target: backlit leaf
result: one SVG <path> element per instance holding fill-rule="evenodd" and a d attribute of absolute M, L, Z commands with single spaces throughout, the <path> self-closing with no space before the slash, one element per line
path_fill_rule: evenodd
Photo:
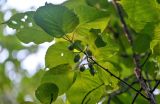
<path fill-rule="evenodd" d="M 51 68 L 52 68 L 58 65 L 63 64 L 70 63 L 70 64 L 74 63 L 73 58 L 74 60 L 74 53 L 67 48 L 70 44 L 67 42 L 58 42 L 56 43 L 49 47 L 49 48 L 46 53 L 45 59 L 45 63 L 46 67 Z"/>
<path fill-rule="evenodd" d="M 79 23 L 79 21 L 76 15 L 72 11 L 61 5 L 46 4 L 46 5 L 39 8 L 37 10 L 34 16 L 34 19 L 37 25 L 38 25 L 46 32 L 50 35 L 54 37 L 61 37 L 68 33 L 72 32 Z"/>
<path fill-rule="evenodd" d="M 42 78 L 42 83 L 51 82 L 55 84 L 56 84 L 59 89 L 59 95 L 63 94 L 64 93 L 70 88 L 73 83 L 74 72 L 73 71 L 71 66 L 67 64 L 61 64 L 63 65 L 59 65 L 57 66 L 52 68 L 46 72 L 45 73 L 43 77 Z"/>
<path fill-rule="evenodd" d="M 105 11 L 109 8 L 107 7 L 110 6 L 108 1 L 106 0 L 84 0 L 86 1 L 88 5 L 92 6 L 103 11 Z M 111 3 L 110 2 L 110 4 L 111 4 Z"/>
<path fill-rule="evenodd" d="M 92 76 L 91 74 L 90 76 L 89 70 L 84 71 L 86 72 L 78 73 L 77 78 L 75 82 L 72 86 L 67 93 L 67 97 L 70 103 L 73 104 L 81 104 L 83 101 L 83 104 L 87 103 L 88 104 L 93 104 L 97 103 L 100 99 L 104 92 L 104 87 L 102 83 L 99 79 L 97 75 Z"/>
<path fill-rule="evenodd" d="M 4 23 L 6 24 L 10 27 L 17 30 L 17 33 L 16 34 L 19 40 L 25 43 L 33 42 L 37 44 L 39 44 L 45 42 L 49 42 L 53 40 L 53 37 L 52 37 L 45 32 L 38 26 L 34 23 L 33 18 L 33 16 L 35 12 L 34 11 L 31 11 L 23 13 L 18 13 L 14 15 L 6 22 Z"/>
<path fill-rule="evenodd" d="M 155 55 L 160 55 L 160 25 L 157 25 L 154 31 L 154 35 L 152 40 L 150 44 L 150 47 L 152 51 Z"/>
<path fill-rule="evenodd" d="M 145 0 L 145 2 L 142 0 L 123 0 L 119 2 L 121 3 L 121 4 L 128 16 L 129 22 L 131 27 L 137 31 L 138 32 L 144 28 L 146 24 L 147 25 L 149 23 L 156 23 L 154 22 L 158 21 L 158 14 L 157 16 L 158 10 L 156 6 L 157 6 L 157 5 L 155 0 Z"/>

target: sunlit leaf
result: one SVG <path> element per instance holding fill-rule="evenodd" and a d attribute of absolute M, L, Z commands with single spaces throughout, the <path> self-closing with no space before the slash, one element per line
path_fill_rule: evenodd
<path fill-rule="evenodd" d="M 98 58 L 96 59 L 100 61 L 101 60 L 106 60 L 111 57 L 115 55 L 116 55 L 119 50 L 118 44 L 117 44 L 115 40 L 114 42 L 114 39 L 109 35 L 111 34 L 102 34 L 102 38 L 104 42 L 102 42 L 106 45 L 104 47 L 100 47 L 96 50 L 95 57 Z"/>
<path fill-rule="evenodd" d="M 118 89 L 119 87 L 118 88 L 118 83 L 119 81 L 115 78 L 112 76 L 107 72 L 103 69 L 99 69 L 98 67 L 98 73 L 99 77 L 104 83 L 107 87 L 106 88 L 106 92 L 109 93 L 110 93 Z M 117 71 L 114 65 L 113 65 L 109 62 L 104 62 L 106 63 L 102 62 L 98 62 L 107 69 L 114 74 L 114 75 L 119 76 L 119 74 L 118 69 Z"/>
<path fill-rule="evenodd" d="M 91 76 L 88 69 L 87 71 L 86 71 L 82 73 L 78 73 L 77 78 L 75 82 L 72 86 L 67 93 L 67 97 L 70 103 L 73 104 L 81 104 L 83 101 L 83 104 L 87 103 L 90 104 L 94 104 L 99 101 L 104 92 L 104 88 L 103 84 L 99 79 L 97 75 L 92 76 L 92 74 Z"/>
<path fill-rule="evenodd" d="M 103 11 L 107 11 L 108 10 L 108 6 L 111 6 L 108 4 L 112 4 L 110 3 L 106 0 L 84 0 L 86 1 L 88 5 L 92 6 Z"/>
<path fill-rule="evenodd" d="M 59 65 L 50 69 L 49 71 L 45 72 L 44 76 L 42 78 L 42 83 L 51 82 L 57 85 L 59 89 L 59 95 L 60 95 L 64 93 L 70 88 L 73 83 L 74 72 L 73 71 L 71 66 L 67 64 L 61 64 L 63 65 Z"/>
<path fill-rule="evenodd" d="M 45 59 L 45 63 L 46 67 L 51 68 L 52 68 L 58 65 L 63 64 L 70 63 L 70 64 L 74 63 L 73 58 L 74 60 L 74 53 L 67 48 L 70 44 L 67 42 L 58 42 L 56 43 L 49 47 L 49 48 L 46 53 Z"/>
<path fill-rule="evenodd" d="M 87 6 L 83 5 L 78 6 L 76 9 L 75 7 L 75 12 L 78 16 L 80 20 L 81 25 L 82 23 L 86 23 L 89 22 L 94 21 L 101 18 L 105 18 L 110 14 L 107 12 L 100 11 L 96 9 L 86 5 Z"/>
<path fill-rule="evenodd" d="M 150 44 L 150 47 L 152 51 L 155 55 L 160 55 L 160 28 L 159 30 L 160 26 L 160 25 L 157 25 L 154 31 L 154 35 L 152 40 Z"/>
<path fill-rule="evenodd" d="M 59 96 L 54 103 L 54 104 L 67 104 L 65 103 L 64 103 L 63 98 L 64 97 Z"/>
<path fill-rule="evenodd" d="M 157 6 L 157 5 L 155 1 L 156 0 L 145 0 L 145 2 L 142 0 L 122 0 L 121 2 L 122 6 L 127 14 L 128 16 L 129 22 L 131 27 L 137 31 L 138 32 L 144 28 L 148 23 L 152 23 L 152 24 L 156 22 L 157 20 L 158 22 L 158 14 L 157 16 L 158 10 L 156 6 Z"/>
<path fill-rule="evenodd" d="M 53 37 L 52 37 L 45 32 L 38 26 L 34 23 L 33 18 L 33 16 L 35 12 L 34 11 L 30 11 L 28 12 L 22 13 L 18 13 L 14 15 L 6 22 L 4 23 L 6 24 L 10 27 L 14 29 L 16 29 L 17 33 L 16 34 L 17 36 L 20 40 L 21 41 L 25 43 L 33 42 L 37 44 L 39 44 L 45 42 L 49 42 L 53 40 Z"/>
<path fill-rule="evenodd" d="M 86 5 L 86 4 L 85 0 L 69 0 L 65 1 L 62 5 L 64 5 L 68 8 L 72 10 L 73 10 L 80 5 Z"/>

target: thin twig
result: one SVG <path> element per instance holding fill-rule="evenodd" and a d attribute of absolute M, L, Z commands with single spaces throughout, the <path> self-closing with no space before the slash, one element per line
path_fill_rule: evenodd
<path fill-rule="evenodd" d="M 66 37 L 68 41 L 73 42 L 66 34 L 65 37 Z"/>
<path fill-rule="evenodd" d="M 61 38 L 65 39 L 63 40 L 70 41 L 64 37 Z"/>
<path fill-rule="evenodd" d="M 71 41 L 74 41 L 75 33 L 73 33 Z"/>
<path fill-rule="evenodd" d="M 143 68 L 146 63 L 151 55 L 151 52 L 149 52 L 149 55 L 148 53 L 147 57 L 143 63 L 140 67 Z"/>
<path fill-rule="evenodd" d="M 159 80 L 151 91 L 151 93 L 153 93 L 160 83 L 160 82 Z"/>
<path fill-rule="evenodd" d="M 151 82 L 156 81 L 154 82 L 160 81 L 160 80 L 156 79 L 144 79 L 146 83 L 147 82 Z"/>
<path fill-rule="evenodd" d="M 140 93 L 136 93 L 136 94 L 132 102 L 132 104 L 134 104 L 134 103 L 136 100 L 139 94 Z M 143 89 L 141 87 L 139 91 L 141 92 Z"/>
<path fill-rule="evenodd" d="M 108 99 L 108 103 L 106 104 L 110 104 L 111 99 L 115 96 L 118 95 L 119 95 L 129 90 L 130 88 L 128 85 L 127 87 L 116 91 L 110 94 Z M 134 81 L 130 84 L 132 86 L 138 82 L 138 80 Z"/>
<path fill-rule="evenodd" d="M 148 66 L 146 70 L 145 69 L 146 80 L 144 79 L 147 84 L 148 82 L 148 86 L 150 90 L 151 88 L 152 90 L 151 81 L 146 81 L 149 80 L 148 71 Z M 142 69 L 148 60 L 151 54 L 151 52 L 149 52 L 146 59 L 145 60 L 141 66 Z M 154 96 L 154 95 L 153 94 L 153 96 Z"/>
<path fill-rule="evenodd" d="M 104 83 L 102 83 L 102 84 L 91 90 L 87 93 L 83 99 L 81 104 L 84 104 L 84 102 L 88 95 L 97 89 L 104 85 Z"/>
<path fill-rule="evenodd" d="M 146 99 L 148 100 L 149 99 L 140 92 L 129 84 L 120 78 L 115 75 L 106 68 L 102 66 L 93 59 L 90 57 L 91 60 L 98 66 L 103 69 L 107 72 L 112 76 L 114 77 L 128 86 L 141 95 Z"/>
<path fill-rule="evenodd" d="M 130 79 L 135 77 L 134 74 L 131 74 L 131 75 L 123 79 L 124 81 L 128 81 Z"/>

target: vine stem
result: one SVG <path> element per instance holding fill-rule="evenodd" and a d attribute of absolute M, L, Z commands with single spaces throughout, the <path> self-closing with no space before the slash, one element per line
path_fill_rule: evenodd
<path fill-rule="evenodd" d="M 153 93 L 150 92 L 150 89 L 147 84 L 146 84 L 144 79 L 141 73 L 140 57 L 140 56 L 134 53 L 133 54 L 133 60 L 135 65 L 135 69 L 134 71 L 136 76 L 139 81 L 140 84 L 142 88 L 145 92 L 148 97 L 151 104 L 156 104 L 156 103 Z M 116 1 L 117 0 L 112 0 L 112 2 L 118 14 L 119 15 L 123 30 L 124 30 L 125 35 L 127 38 L 132 48 L 133 51 L 133 39 L 131 33 L 130 33 L 126 23 L 123 16 L 120 6 Z"/>

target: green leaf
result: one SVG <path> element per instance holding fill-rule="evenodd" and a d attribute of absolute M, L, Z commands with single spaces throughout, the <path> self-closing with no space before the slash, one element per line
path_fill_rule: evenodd
<path fill-rule="evenodd" d="M 119 88 L 118 83 L 119 81 L 115 78 L 109 74 L 109 73 L 102 69 L 98 68 L 96 69 L 98 69 L 98 73 L 99 77 L 104 83 L 107 87 L 106 88 L 106 92 L 109 93 L 110 93 L 118 89 Z M 119 71 L 115 69 L 117 68 L 112 64 L 109 62 L 99 62 L 100 64 L 106 68 L 111 72 L 118 77 L 119 75 Z"/>
<path fill-rule="evenodd" d="M 55 104 L 67 104 L 65 103 L 64 103 L 63 98 L 60 96 L 59 96 L 54 103 Z"/>
<path fill-rule="evenodd" d="M 34 28 L 27 28 L 23 29 L 16 34 L 19 40 L 23 42 L 24 43 L 35 42 L 33 43 L 40 44 L 44 42 L 48 42 L 49 40 L 49 42 L 53 40 L 53 37 L 52 37 L 47 34 L 42 30 L 40 28 L 36 28 L 32 27 Z"/>
<path fill-rule="evenodd" d="M 97 10 L 98 9 L 85 5 L 87 6 L 83 5 L 78 6 L 76 9 L 75 7 L 75 12 L 78 16 L 80 20 L 80 22 L 81 24 L 93 21 L 93 22 L 98 19 L 102 18 L 106 18 L 109 14 L 108 12 L 105 12 Z"/>
<path fill-rule="evenodd" d="M 39 8 L 37 10 L 34 16 L 34 19 L 37 25 L 38 25 L 46 32 L 50 35 L 54 37 L 55 37 L 59 38 L 64 36 L 66 34 L 72 32 L 79 23 L 79 21 L 76 15 L 72 11 L 61 5 L 46 4 L 46 5 Z"/>
<path fill-rule="evenodd" d="M 74 36 L 75 40 L 81 40 L 84 45 L 88 44 L 90 48 L 94 48 L 93 49 L 96 47 L 94 43 L 96 37 L 89 31 L 92 29 L 99 29 L 103 32 L 106 27 L 109 20 L 109 16 L 110 12 L 106 11 L 107 12 L 101 11 L 93 7 L 86 5 L 82 4 L 77 6 L 74 9 L 75 13 L 76 13 L 80 20 L 80 24 L 79 25 L 75 30 L 73 33 L 75 37 Z"/>
<path fill-rule="evenodd" d="M 14 29 L 17 29 L 18 30 L 25 27 L 30 27 L 28 26 L 29 24 L 27 23 L 32 23 L 32 18 L 35 12 L 33 11 L 27 11 L 29 12 L 22 13 L 18 13 L 12 16 L 8 21 L 4 22 L 4 24 L 6 24 L 10 27 Z"/>
<path fill-rule="evenodd" d="M 73 10 L 80 5 L 86 5 L 86 4 L 85 0 L 69 0 L 65 1 L 62 5 L 63 5 L 72 10 Z"/>
<path fill-rule="evenodd" d="M 93 51 L 96 51 L 94 55 L 98 61 L 104 60 L 102 61 L 104 61 L 108 59 L 109 58 L 110 58 L 118 53 L 119 49 L 119 47 L 115 40 L 113 39 L 114 38 L 109 35 L 111 34 L 102 34 L 102 38 L 105 43 L 106 41 L 106 45 L 103 47 L 101 47 Z"/>
<path fill-rule="evenodd" d="M 91 33 L 89 32 L 91 28 L 96 29 L 100 29 L 102 31 L 104 30 L 109 20 L 109 17 L 108 19 L 110 12 L 108 12 L 100 11 L 95 8 L 91 7 L 87 5 L 78 5 L 78 6 L 74 8 L 75 13 L 76 13 L 80 20 L 80 22 L 79 26 L 75 29 L 74 34 L 76 34 L 77 39 L 78 38 L 82 36 L 86 36 L 85 38 Z"/>
<path fill-rule="evenodd" d="M 75 31 L 75 35 L 76 33 L 75 38 L 75 39 L 80 40 L 84 43 L 82 44 L 88 44 L 90 48 L 95 49 L 96 48 L 95 41 L 97 37 L 97 36 L 90 32 L 91 29 L 101 29 L 102 32 L 106 26 L 106 21 L 108 24 L 109 19 L 104 18 L 102 19 L 101 19 L 90 22 L 80 25 Z"/>
<path fill-rule="evenodd" d="M 49 42 L 53 40 L 53 37 L 52 37 L 45 32 L 38 26 L 34 23 L 33 18 L 33 16 L 35 12 L 34 11 L 31 11 L 23 13 L 18 13 L 14 15 L 6 22 L 4 23 L 6 24 L 10 27 L 17 30 L 17 33 L 16 34 L 19 40 L 25 43 L 33 42 L 37 44 L 39 44 L 45 42 Z"/>
<path fill-rule="evenodd" d="M 151 48 L 153 54 L 156 55 L 160 55 L 160 25 L 157 25 L 154 31 L 154 35 L 152 40 L 150 44 L 150 48 Z"/>
<path fill-rule="evenodd" d="M 46 67 L 51 68 L 55 67 L 56 66 L 61 64 L 65 64 L 67 63 L 72 64 L 74 63 L 73 58 L 74 60 L 74 53 L 67 48 L 70 44 L 69 42 L 58 42 L 56 43 L 49 47 L 49 48 L 46 53 L 45 58 L 45 63 Z"/>
<path fill-rule="evenodd" d="M 150 45 L 152 52 L 153 53 L 155 54 L 153 55 L 160 55 L 160 42 L 156 40 L 152 40 Z"/>
<path fill-rule="evenodd" d="M 156 0 L 158 4 L 159 2 L 160 4 L 160 0 Z"/>
<path fill-rule="evenodd" d="M 83 101 L 83 104 L 96 104 L 100 99 L 104 92 L 104 87 L 102 83 L 99 79 L 97 75 L 95 74 L 94 76 L 90 75 L 89 70 L 86 70 L 86 71 L 78 73 L 77 78 L 75 82 L 72 86 L 67 93 L 67 97 L 70 103 L 73 104 L 82 104 Z"/>
<path fill-rule="evenodd" d="M 150 79 L 157 79 L 158 76 L 157 76 L 159 73 L 159 69 L 156 65 L 157 63 L 152 60 L 154 59 L 150 60 L 147 61 L 149 62 L 146 62 L 145 66 L 144 64 L 144 71 L 147 72 Z M 159 79 L 159 78 L 158 77 L 158 79 Z"/>
<path fill-rule="evenodd" d="M 72 44 L 74 49 L 78 50 L 79 51 L 83 51 L 84 49 L 84 45 L 83 45 L 81 40 L 75 40 L 73 44 Z"/>
<path fill-rule="evenodd" d="M 57 86 L 55 84 L 51 83 L 43 83 L 45 84 L 41 84 L 37 89 L 35 93 L 36 96 L 39 101 L 44 104 L 52 104 L 49 102 L 55 101 L 57 99 L 58 95 L 58 90 L 59 90 Z"/>
<path fill-rule="evenodd" d="M 146 52 L 149 48 L 150 50 L 150 45 L 151 37 L 149 35 L 145 34 L 139 34 L 136 38 L 133 45 L 133 48 L 135 52 L 142 53 Z"/>
<path fill-rule="evenodd" d="M 120 104 L 127 104 L 133 102 L 129 99 L 132 99 L 132 95 L 131 97 L 129 93 L 122 93 L 124 94 L 120 94 L 120 95 L 113 98 L 112 100 L 114 103 L 115 104 L 119 103 Z"/>
<path fill-rule="evenodd" d="M 87 3 L 89 5 L 96 8 L 101 10 L 104 11 L 108 10 L 109 2 L 106 0 L 85 0 Z"/>
<path fill-rule="evenodd" d="M 137 31 L 138 32 L 142 30 L 145 26 L 146 25 L 149 23 L 153 23 L 152 24 L 157 22 L 158 20 L 158 12 L 157 5 L 155 0 L 145 0 L 145 2 L 142 0 L 123 0 L 120 2 L 122 5 L 122 6 L 127 14 L 128 16 L 129 22 L 131 27 Z"/>
<path fill-rule="evenodd" d="M 46 72 L 45 73 L 43 77 L 42 76 L 42 81 L 41 81 L 42 83 L 51 82 L 57 85 L 59 89 L 59 95 L 63 94 L 64 93 L 70 88 L 73 83 L 74 71 L 73 73 L 72 67 L 68 64 L 61 64 L 63 65 L 59 65 L 57 66 L 52 68 Z"/>
<path fill-rule="evenodd" d="M 103 47 L 106 46 L 107 43 L 103 40 L 101 34 L 102 36 L 101 31 L 100 29 L 91 29 L 90 32 L 94 34 L 96 37 L 95 41 L 94 41 L 97 48 Z"/>
<path fill-rule="evenodd" d="M 106 46 L 106 42 L 104 42 L 101 36 L 97 36 L 96 41 L 95 39 L 95 44 L 97 47 L 98 48 Z"/>

